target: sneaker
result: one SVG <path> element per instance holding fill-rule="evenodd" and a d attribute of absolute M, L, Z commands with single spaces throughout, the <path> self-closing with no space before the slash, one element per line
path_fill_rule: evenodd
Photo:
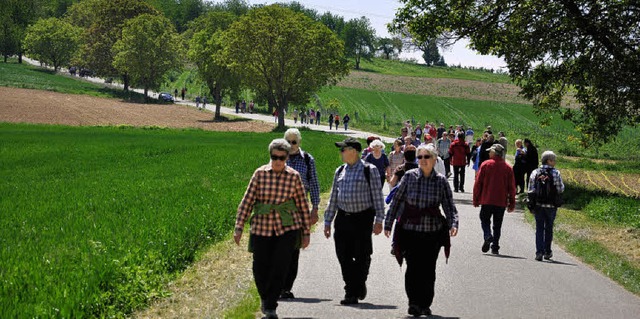
<path fill-rule="evenodd" d="M 293 293 L 289 291 L 283 291 L 280 295 L 280 299 L 293 299 L 295 298 Z"/>
<path fill-rule="evenodd" d="M 343 305 L 351 305 L 358 304 L 358 299 L 355 297 L 345 297 L 344 299 L 340 301 L 340 304 Z"/>
<path fill-rule="evenodd" d="M 414 317 L 418 317 L 422 315 L 423 312 L 422 311 L 419 306 L 414 305 L 410 305 L 408 309 L 408 313 L 409 315 L 413 315 Z"/>
<path fill-rule="evenodd" d="M 275 310 L 265 310 L 264 312 L 265 316 L 261 318 L 263 319 L 278 319 L 278 317 Z"/>
<path fill-rule="evenodd" d="M 499 250 L 494 248 L 492 248 L 491 251 L 492 254 L 495 255 L 499 255 Z"/>
<path fill-rule="evenodd" d="M 492 237 L 485 239 L 483 244 L 482 247 L 482 252 L 485 253 L 489 251 L 491 243 L 493 239 Z"/>
<path fill-rule="evenodd" d="M 359 300 L 364 300 L 366 298 L 367 294 L 367 289 L 366 284 L 363 284 L 363 286 L 358 297 Z"/>
<path fill-rule="evenodd" d="M 553 256 L 552 252 L 547 252 L 549 253 L 545 253 L 543 256 L 545 260 L 548 260 L 552 258 Z"/>
<path fill-rule="evenodd" d="M 535 260 L 538 261 L 542 261 L 543 255 L 539 253 L 536 253 Z"/>

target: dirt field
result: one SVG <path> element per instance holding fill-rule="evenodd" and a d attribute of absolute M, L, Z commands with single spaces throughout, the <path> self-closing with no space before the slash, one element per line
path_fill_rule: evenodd
<path fill-rule="evenodd" d="M 100 98 L 84 95 L 65 94 L 45 91 L 0 87 L 0 122 L 55 124 L 78 126 L 104 126 L 115 125 L 154 126 L 174 128 L 197 128 L 214 131 L 267 132 L 272 130 L 274 126 L 257 121 L 247 121 L 213 122 L 213 113 L 206 111 L 200 111 L 192 107 L 175 104 L 168 104 L 164 105 L 128 103 L 115 99 Z"/>

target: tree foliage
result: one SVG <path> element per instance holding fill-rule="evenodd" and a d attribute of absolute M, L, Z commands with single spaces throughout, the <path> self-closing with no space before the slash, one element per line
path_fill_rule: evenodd
<path fill-rule="evenodd" d="M 258 95 L 266 98 L 270 105 L 275 106 L 279 115 L 279 126 L 284 128 L 284 112 L 290 103 L 306 103 L 313 94 L 327 84 L 333 84 L 348 73 L 348 65 L 345 59 L 343 44 L 333 32 L 323 25 L 303 15 L 277 5 L 272 5 L 261 8 L 254 9 L 234 23 L 224 35 L 223 40 L 225 46 L 224 55 L 233 69 L 237 71 L 249 88 L 254 89 Z"/>
<path fill-rule="evenodd" d="M 21 64 L 23 49 L 22 42 L 26 32 L 26 28 L 40 18 L 45 12 L 47 1 L 43 0 L 3 0 L 0 6 L 0 31 L 3 38 L 0 41 L 0 49 L 5 58 L 11 55 L 17 55 Z"/>
<path fill-rule="evenodd" d="M 128 88 L 129 80 L 127 74 L 119 73 L 114 67 L 114 52 L 112 48 L 116 42 L 120 39 L 126 21 L 142 14 L 152 14 L 157 16 L 158 12 L 143 0 L 97 0 L 88 2 L 88 8 L 80 11 L 88 15 L 87 19 L 92 19 L 83 37 L 83 42 L 81 48 L 81 65 L 90 68 L 99 76 L 110 77 L 120 74 L 123 78 L 126 91 Z"/>
<path fill-rule="evenodd" d="M 344 18 L 338 15 L 335 15 L 328 11 L 324 13 L 319 17 L 319 21 L 322 23 L 339 36 L 343 34 L 343 31 L 345 26 L 345 22 Z"/>
<path fill-rule="evenodd" d="M 145 99 L 149 89 L 157 89 L 163 81 L 166 73 L 177 68 L 180 63 L 181 48 L 180 39 L 171 22 L 166 17 L 149 14 L 143 14 L 127 21 L 124 26 L 121 38 L 115 44 L 112 51 L 114 58 L 113 65 L 120 73 L 129 75 L 133 84 L 144 88 Z"/>
<path fill-rule="evenodd" d="M 34 24 L 27 28 L 26 35 L 24 41 L 24 47 L 27 53 L 41 62 L 53 65 L 56 71 L 63 65 L 68 65 L 72 58 L 77 52 L 80 37 L 82 30 L 61 19 L 56 18 L 40 19 Z"/>
<path fill-rule="evenodd" d="M 369 19 L 364 16 L 358 19 L 350 19 L 345 25 L 343 33 L 343 37 L 345 44 L 346 56 L 351 57 L 355 59 L 355 69 L 359 70 L 360 62 L 362 58 L 369 59 L 373 56 L 376 50 L 375 45 L 376 38 L 375 31 L 371 25 Z"/>
<path fill-rule="evenodd" d="M 191 24 L 194 29 L 194 34 L 189 42 L 189 47 L 188 56 L 191 62 L 195 64 L 197 68 L 199 76 L 203 79 L 207 86 L 216 106 L 215 115 L 216 119 L 220 118 L 220 110 L 223 96 L 229 92 L 231 96 L 235 92 L 239 91 L 240 85 L 240 78 L 231 70 L 226 62 L 222 57 L 224 46 L 222 40 L 222 34 L 233 22 L 237 17 L 231 13 L 225 12 L 212 11 L 198 19 L 197 23 Z"/>
<path fill-rule="evenodd" d="M 190 21 L 192 21 L 205 13 L 206 6 L 203 0 L 147 0 L 153 7 L 159 11 L 173 23 L 178 32 L 182 32 L 186 30 Z"/>
<path fill-rule="evenodd" d="M 572 120 L 583 135 L 584 146 L 601 143 L 625 125 L 637 126 L 640 116 L 640 6 L 637 1 L 625 0 L 558 0 L 552 1 L 512 0 L 467 1 L 453 0 L 403 0 L 404 6 L 398 10 L 393 26 L 396 31 L 406 27 L 418 39 L 427 39 L 445 35 L 451 41 L 469 37 L 472 48 L 483 54 L 492 54 L 505 59 L 511 76 L 522 89 L 522 95 L 531 100 L 539 113 L 548 115 L 559 111 L 565 119 Z M 578 110 L 562 107 L 566 102 L 568 95 L 576 99 L 580 106 Z"/>

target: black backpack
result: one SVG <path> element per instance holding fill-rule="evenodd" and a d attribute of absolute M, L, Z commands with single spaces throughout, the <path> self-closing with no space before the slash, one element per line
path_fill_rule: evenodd
<path fill-rule="evenodd" d="M 554 180 L 552 170 L 551 168 L 539 168 L 536 175 L 534 182 L 535 191 L 534 192 L 535 204 L 551 204 L 559 208 L 562 204 L 562 200 L 560 194 L 558 194 L 556 186 L 554 184 Z"/>

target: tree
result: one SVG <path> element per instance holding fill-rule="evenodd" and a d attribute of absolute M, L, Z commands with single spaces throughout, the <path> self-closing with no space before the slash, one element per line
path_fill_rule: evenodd
<path fill-rule="evenodd" d="M 375 52 L 375 31 L 371 26 L 368 18 L 364 17 L 357 19 L 352 19 L 347 22 L 344 28 L 344 34 L 343 36 L 345 44 L 346 56 L 351 57 L 355 59 L 355 69 L 359 71 L 361 58 L 370 59 Z"/>
<path fill-rule="evenodd" d="M 423 52 L 422 57 L 424 60 L 426 65 L 429 66 L 436 65 L 442 58 L 438 50 L 438 47 L 436 43 L 435 39 L 428 39 L 415 45 Z"/>
<path fill-rule="evenodd" d="M 344 57 L 344 49 L 342 43 L 333 32 L 323 25 L 303 15 L 277 5 L 272 5 L 252 10 L 233 24 L 225 34 L 222 41 L 225 45 L 224 54 L 231 67 L 241 75 L 244 83 L 256 91 L 257 95 L 265 97 L 269 104 L 275 107 L 279 115 L 278 126 L 284 128 L 284 112 L 290 103 L 303 104 L 307 103 L 312 94 L 327 84 L 335 84 L 337 80 L 348 73 L 348 64 Z"/>
<path fill-rule="evenodd" d="M 240 79 L 229 67 L 222 57 L 224 46 L 222 40 L 222 34 L 233 22 L 237 17 L 231 13 L 212 11 L 202 17 L 201 22 L 191 26 L 197 30 L 189 42 L 188 58 L 197 66 L 199 76 L 205 81 L 216 106 L 215 115 L 215 119 L 220 119 L 220 110 L 223 96 L 228 93 L 231 95 L 239 90 L 240 84 Z"/>
<path fill-rule="evenodd" d="M 167 72 L 178 68 L 180 64 L 181 46 L 179 37 L 170 21 L 166 17 L 150 14 L 143 14 L 126 22 L 122 31 L 122 38 L 115 43 L 112 53 L 114 57 L 113 65 L 120 73 L 129 75 L 133 84 L 143 87 L 146 101 L 148 89 L 157 89 L 163 81 L 164 76 Z"/>
<path fill-rule="evenodd" d="M 8 57 L 20 53 L 20 32 L 17 25 L 9 18 L 8 10 L 4 10 L 0 9 L 0 55 L 1 53 L 6 64 Z"/>
<path fill-rule="evenodd" d="M 68 65 L 71 60 L 72 56 L 76 54 L 79 44 L 79 40 L 82 30 L 74 26 L 67 22 L 57 18 L 40 19 L 33 25 L 27 28 L 25 39 L 23 41 L 24 47 L 27 53 L 38 59 L 39 61 L 53 65 L 55 72 L 63 65 Z"/>
<path fill-rule="evenodd" d="M 557 112 L 575 123 L 585 145 L 600 144 L 619 132 L 623 125 L 636 126 L 640 118 L 640 41 L 640 6 L 637 1 L 593 0 L 518 1 L 514 0 L 469 1 L 447 0 L 429 1 L 423 0 L 407 0 L 398 11 L 392 27 L 396 30 L 406 28 L 416 37 L 424 39 L 445 35 L 451 41 L 469 37 L 471 47 L 483 54 L 492 54 L 505 59 L 511 77 L 521 87 L 523 96 L 531 100 L 538 114 L 547 115 Z M 579 104 L 579 109 L 565 108 L 567 95 L 573 96 Z"/>
<path fill-rule="evenodd" d="M 22 58 L 23 50 L 22 41 L 24 38 L 27 27 L 32 24 L 42 16 L 47 3 L 45 0 L 4 0 L 0 6 L 0 19 L 1 17 L 0 26 L 3 38 L 7 34 L 7 38 L 0 39 L 0 47 L 5 58 L 11 55 L 18 55 L 18 62 L 22 64 Z"/>
<path fill-rule="evenodd" d="M 379 38 L 377 41 L 377 47 L 379 51 L 381 51 L 383 58 L 388 60 L 392 58 L 391 57 L 395 55 L 395 48 L 391 38 Z"/>
<path fill-rule="evenodd" d="M 129 76 L 125 73 L 119 73 L 114 67 L 114 57 L 112 49 L 114 45 L 120 38 L 126 21 L 142 14 L 152 14 L 157 15 L 159 13 L 143 0 L 93 0 L 87 2 L 88 9 L 78 10 L 88 15 L 86 18 L 92 18 L 90 25 L 84 34 L 81 49 L 81 65 L 87 67 L 95 72 L 98 76 L 111 77 L 121 74 L 124 84 L 124 91 L 128 90 L 129 82 Z M 77 4 L 82 6 L 84 1 Z"/>
<path fill-rule="evenodd" d="M 322 23 L 335 33 L 338 35 L 342 35 L 344 29 L 345 23 L 344 18 L 338 15 L 334 15 L 327 11 L 321 15 L 319 20 Z"/>

